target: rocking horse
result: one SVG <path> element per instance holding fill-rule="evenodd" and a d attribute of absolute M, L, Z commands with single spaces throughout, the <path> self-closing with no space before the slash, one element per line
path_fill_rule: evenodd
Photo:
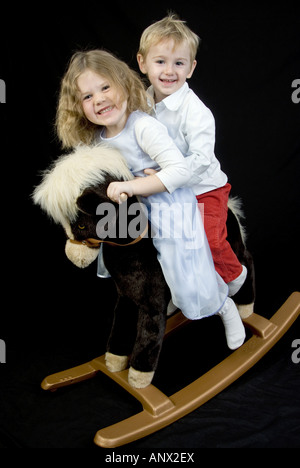
<path fill-rule="evenodd" d="M 95 444 L 104 447 L 116 447 L 131 442 L 154 432 L 168 425 L 202 405 L 233 382 L 257 362 L 282 336 L 296 319 L 300 311 L 300 293 L 294 293 L 270 320 L 253 313 L 254 297 L 254 271 L 252 258 L 245 245 L 237 203 L 234 199 L 229 203 L 228 220 L 228 237 L 239 259 L 248 269 L 248 278 L 238 294 L 234 297 L 244 323 L 254 335 L 219 364 L 190 384 L 168 397 L 151 383 L 158 361 L 164 338 L 190 321 L 178 311 L 168 317 L 167 312 L 171 296 L 160 267 L 149 231 L 148 220 L 141 207 L 138 220 L 139 232 L 134 235 L 119 222 L 126 210 L 127 223 L 136 222 L 136 207 L 141 204 L 136 197 L 131 197 L 121 205 L 113 204 L 106 195 L 108 184 L 114 180 L 128 180 L 133 177 L 120 153 L 103 145 L 92 147 L 80 146 L 70 154 L 60 157 L 50 169 L 44 173 L 43 180 L 34 192 L 33 199 L 55 222 L 61 224 L 67 234 L 66 255 L 78 267 L 85 268 L 96 259 L 102 244 L 104 263 L 116 285 L 118 296 L 106 354 L 81 365 L 46 377 L 41 385 L 44 390 L 53 390 L 91 378 L 99 372 L 106 374 L 136 398 L 143 405 L 143 411 L 113 425 L 98 431 L 94 439 Z M 104 216 L 105 210 L 97 208 L 105 205 L 110 214 Z"/>

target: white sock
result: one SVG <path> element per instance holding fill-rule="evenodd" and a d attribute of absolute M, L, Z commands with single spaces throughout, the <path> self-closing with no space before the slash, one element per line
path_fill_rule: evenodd
<path fill-rule="evenodd" d="M 239 348 L 243 344 L 246 335 L 244 326 L 241 319 L 237 308 L 233 300 L 228 297 L 222 309 L 218 313 L 222 320 L 225 329 L 225 333 L 228 347 L 232 350 Z"/>
<path fill-rule="evenodd" d="M 246 279 L 247 275 L 247 269 L 243 264 L 242 267 L 243 269 L 240 275 L 234 280 L 228 283 L 229 291 L 228 293 L 229 297 L 234 296 L 240 289 L 244 283 Z"/>
<path fill-rule="evenodd" d="M 170 299 L 167 309 L 167 316 L 169 316 L 173 314 L 178 308 L 179 307 L 175 306 L 172 300 L 173 299 Z"/>

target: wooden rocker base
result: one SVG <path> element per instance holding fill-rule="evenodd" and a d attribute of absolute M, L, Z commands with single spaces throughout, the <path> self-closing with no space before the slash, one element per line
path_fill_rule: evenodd
<path fill-rule="evenodd" d="M 117 447 L 132 442 L 152 433 L 172 423 L 199 407 L 212 398 L 236 380 L 264 356 L 284 334 L 300 314 L 300 293 L 295 291 L 273 316 L 270 320 L 254 313 L 243 321 L 245 326 L 252 330 L 253 336 L 224 360 L 202 376 L 179 391 L 168 397 L 152 384 L 143 389 L 136 389 L 130 386 L 127 380 L 128 370 L 112 373 L 105 366 L 104 355 L 84 364 L 49 376 L 44 379 L 41 385 L 44 390 L 52 390 L 90 378 L 100 371 L 109 376 L 138 400 L 143 405 L 143 411 L 115 424 L 102 429 L 97 432 L 94 439 L 95 444 L 102 447 Z M 185 324 L 188 321 L 180 312 L 168 319 L 166 335 Z"/>

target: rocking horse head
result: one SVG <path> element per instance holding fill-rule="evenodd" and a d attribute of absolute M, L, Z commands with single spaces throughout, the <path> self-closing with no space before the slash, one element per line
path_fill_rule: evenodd
<path fill-rule="evenodd" d="M 102 234 L 108 237 L 108 229 L 115 225 L 118 208 L 107 198 L 106 189 L 110 182 L 114 180 L 129 180 L 133 178 L 124 159 L 118 151 L 103 145 L 98 145 L 91 147 L 81 145 L 72 153 L 60 157 L 51 168 L 44 172 L 42 182 L 35 190 L 33 196 L 34 203 L 38 205 L 57 223 L 62 225 L 68 237 L 65 250 L 67 257 L 78 267 L 85 268 L 97 257 L 100 245 L 99 235 L 101 231 L 100 226 L 97 230 L 96 213 L 97 206 L 102 203 L 106 203 L 106 208 L 111 208 L 108 223 L 106 230 L 102 229 Z"/>

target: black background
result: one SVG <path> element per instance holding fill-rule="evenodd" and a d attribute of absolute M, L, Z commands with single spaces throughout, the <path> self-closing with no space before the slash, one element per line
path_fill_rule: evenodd
<path fill-rule="evenodd" d="M 248 246 L 253 254 L 256 267 L 257 296 L 255 312 L 270 318 L 292 292 L 299 289 L 299 200 L 300 104 L 292 102 L 292 82 L 300 77 L 300 19 L 298 2 L 259 3 L 202 1 L 194 2 L 103 2 L 13 4 L 1 7 L 0 78 L 6 82 L 6 104 L 0 104 L 1 122 L 2 227 L 2 300 L 0 316 L 0 338 L 6 342 L 6 363 L 0 365 L 0 448 L 94 448 L 93 437 L 97 430 L 139 411 L 141 406 L 104 376 L 49 394 L 40 389 L 40 383 L 46 375 L 80 364 L 104 352 L 116 292 L 111 281 L 97 279 L 95 263 L 85 270 L 78 270 L 64 255 L 64 235 L 61 228 L 51 223 L 31 201 L 30 195 L 40 180 L 39 172 L 61 153 L 53 128 L 57 96 L 61 79 L 71 54 L 78 49 L 104 48 L 114 53 L 137 70 L 135 57 L 141 33 L 150 23 L 163 17 L 172 8 L 202 38 L 197 67 L 189 84 L 214 114 L 216 121 L 216 154 L 233 187 L 232 192 L 243 200 L 248 236 Z M 210 402 L 174 424 L 127 447 L 132 453 L 142 448 L 175 449 L 226 447 L 300 447 L 300 365 L 292 362 L 292 341 L 300 338 L 299 319 L 276 346 L 251 370 Z M 214 317 L 190 325 L 165 343 L 154 383 L 168 395 L 193 380 L 228 354 L 221 321 Z"/>

